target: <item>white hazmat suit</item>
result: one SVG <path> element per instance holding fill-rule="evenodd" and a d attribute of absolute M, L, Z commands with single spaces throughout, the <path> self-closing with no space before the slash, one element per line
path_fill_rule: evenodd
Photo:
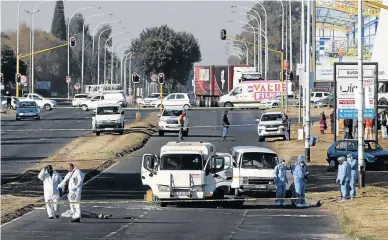
<path fill-rule="evenodd" d="M 84 173 L 75 167 L 72 172 L 68 172 L 64 179 L 59 185 L 60 188 L 64 188 L 66 184 L 67 180 L 69 182 L 68 187 L 68 199 L 70 203 L 70 208 L 73 220 L 74 219 L 80 219 L 81 215 L 80 204 L 74 202 L 80 202 L 81 200 L 81 196 L 82 188 L 84 177 Z"/>
<path fill-rule="evenodd" d="M 51 176 L 50 175 L 47 169 L 48 168 L 43 168 L 40 173 L 39 172 L 38 178 L 43 181 L 44 194 L 44 198 L 46 203 L 46 208 L 49 218 L 53 218 L 56 215 L 58 215 L 58 209 L 59 211 L 58 204 L 56 204 L 56 203 L 60 197 L 58 186 L 62 181 L 62 179 L 60 175 L 55 171 L 54 170 Z M 48 203 L 48 202 L 52 202 L 53 203 Z"/>

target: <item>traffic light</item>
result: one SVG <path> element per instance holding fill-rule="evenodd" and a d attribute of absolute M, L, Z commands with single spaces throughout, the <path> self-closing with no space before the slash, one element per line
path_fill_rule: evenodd
<path fill-rule="evenodd" d="M 165 79 L 165 75 L 163 73 L 159 73 L 158 78 L 159 85 L 160 84 L 164 84 Z"/>
<path fill-rule="evenodd" d="M 21 74 L 17 73 L 16 76 L 16 82 L 19 83 L 21 82 Z"/>
<path fill-rule="evenodd" d="M 76 38 L 75 37 L 71 37 L 70 40 L 70 45 L 71 47 L 75 47 L 76 45 Z"/>
<path fill-rule="evenodd" d="M 226 38 L 226 31 L 227 30 L 223 29 L 221 31 L 220 38 L 221 36 L 221 40 L 225 40 Z"/>
<path fill-rule="evenodd" d="M 140 78 L 138 74 L 137 73 L 133 73 L 132 76 L 132 82 L 135 83 L 139 83 L 140 82 Z"/>

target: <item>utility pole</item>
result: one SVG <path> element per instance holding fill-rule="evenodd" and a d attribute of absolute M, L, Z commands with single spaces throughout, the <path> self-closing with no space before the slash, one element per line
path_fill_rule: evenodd
<path fill-rule="evenodd" d="M 306 72 L 307 76 L 306 77 L 306 81 L 305 102 L 306 113 L 305 120 L 305 160 L 310 163 L 310 146 L 309 142 L 310 138 L 310 91 L 311 85 L 310 87 L 311 76 L 310 71 L 311 73 L 311 56 L 312 58 L 311 49 L 312 51 L 311 44 L 311 12 L 312 4 L 315 4 L 315 1 L 307 1 L 307 40 L 306 49 L 307 47 Z"/>
<path fill-rule="evenodd" d="M 359 103 L 357 107 L 358 109 L 358 157 L 359 179 L 359 187 L 365 187 L 365 173 L 364 152 L 364 136 L 363 121 L 364 116 L 363 111 L 365 103 L 364 102 L 364 98 L 365 90 L 364 92 L 363 73 L 363 41 L 362 37 L 363 27 L 363 18 L 362 14 L 363 8 L 363 0 L 359 0 L 358 3 L 358 33 L 357 31 L 358 37 L 358 87 L 357 89 L 358 93 Z"/>

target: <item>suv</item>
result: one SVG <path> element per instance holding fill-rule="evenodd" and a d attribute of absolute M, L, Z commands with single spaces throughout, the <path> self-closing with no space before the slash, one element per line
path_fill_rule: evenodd
<path fill-rule="evenodd" d="M 99 104 L 93 112 L 92 123 L 93 128 L 93 132 L 98 136 L 99 136 L 101 132 L 116 132 L 123 136 L 124 130 L 124 112 L 119 104 Z"/>
<path fill-rule="evenodd" d="M 177 109 L 165 108 L 160 116 L 160 114 L 157 115 L 161 118 L 160 119 L 158 124 L 159 128 L 159 136 L 164 136 L 165 132 L 169 133 L 174 132 L 174 133 L 178 133 L 180 129 L 178 123 L 178 117 L 182 114 L 183 110 L 181 109 Z M 187 138 L 189 131 L 189 117 L 186 111 L 186 115 L 184 118 L 184 129 L 183 136 Z"/>
<path fill-rule="evenodd" d="M 260 119 L 256 119 L 256 122 L 260 122 L 258 124 L 258 138 L 259 142 L 264 142 L 266 138 L 283 137 L 284 141 L 285 139 L 285 127 L 283 122 L 285 118 L 285 117 L 284 113 L 280 112 L 267 112 L 262 114 Z"/>
<path fill-rule="evenodd" d="M 172 93 L 165 97 L 162 101 L 162 108 L 167 107 L 178 107 L 182 109 L 188 109 L 191 105 L 191 101 L 188 93 Z M 156 106 L 156 108 L 160 108 L 160 100 L 154 100 L 156 101 L 152 102 L 152 105 Z"/>
<path fill-rule="evenodd" d="M 80 106 L 82 102 L 86 101 L 88 98 L 87 94 L 75 94 L 73 99 L 72 102 L 72 106 L 74 107 L 78 107 Z"/>

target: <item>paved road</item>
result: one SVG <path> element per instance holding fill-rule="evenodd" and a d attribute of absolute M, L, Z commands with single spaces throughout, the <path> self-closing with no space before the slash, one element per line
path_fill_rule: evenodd
<path fill-rule="evenodd" d="M 51 131 L 29 132 L 26 130 L 49 129 L 84 129 L 91 128 L 91 111 L 85 112 L 78 109 L 56 109 L 52 111 L 41 111 L 41 120 L 30 120 L 16 121 L 14 116 L 5 115 L 1 117 L 1 170 L 1 178 L 2 184 L 13 179 L 25 171 L 25 169 L 37 162 L 49 156 L 54 153 L 70 141 L 84 134 L 89 133 L 89 131 Z M 124 114 L 129 123 L 135 119 L 135 111 L 128 111 Z M 18 132 L 7 132 L 7 130 L 18 130 Z"/>
<path fill-rule="evenodd" d="M 325 215 L 317 208 L 301 209 L 283 208 L 277 209 L 272 206 L 274 202 L 261 200 L 239 208 L 226 208 L 220 209 L 197 206 L 197 208 L 178 208 L 171 206 L 161 208 L 155 205 L 138 203 L 109 205 L 97 204 L 85 206 L 83 210 L 95 213 L 103 212 L 114 214 L 112 219 L 101 220 L 93 218 L 83 218 L 81 223 L 68 223 L 67 219 L 48 220 L 45 210 L 37 210 L 1 228 L 2 239 L 41 239 L 45 238 L 56 239 L 167 239 L 187 240 L 196 239 L 253 239 L 340 239 L 334 219 Z M 144 189 L 141 184 L 140 173 L 141 156 L 145 153 L 159 153 L 160 147 L 169 141 L 174 141 L 178 138 L 174 135 L 168 135 L 163 137 L 156 136 L 151 138 L 145 147 L 132 154 L 88 184 L 84 187 L 83 200 L 106 200 L 143 199 Z M 220 141 L 220 129 L 210 128 L 193 128 L 189 137 L 184 141 L 210 141 L 215 144 L 217 151 L 226 152 L 234 145 L 260 145 L 256 140 L 256 126 L 251 126 L 230 128 L 229 141 L 225 142 Z M 221 112 L 191 112 L 191 125 L 219 125 L 221 121 Z M 233 124 L 252 124 L 259 113 L 258 111 L 231 111 L 229 121 Z"/>

